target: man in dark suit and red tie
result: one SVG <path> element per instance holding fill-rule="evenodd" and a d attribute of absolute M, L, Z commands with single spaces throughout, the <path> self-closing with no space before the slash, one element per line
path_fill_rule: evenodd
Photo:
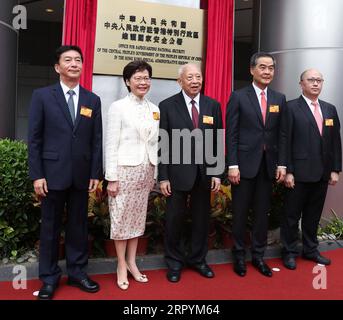
<path fill-rule="evenodd" d="M 60 76 L 60 82 L 52 86 L 39 89 L 33 92 L 29 114 L 29 135 L 28 139 L 29 155 L 29 171 L 30 177 L 33 181 L 35 193 L 41 198 L 41 223 L 39 256 L 39 276 L 43 284 L 38 296 L 42 300 L 52 299 L 61 277 L 61 270 L 58 264 L 58 249 L 63 213 L 66 208 L 67 220 L 65 232 L 66 262 L 69 285 L 78 287 L 84 291 L 93 293 L 99 291 L 99 285 L 88 277 L 86 271 L 88 260 L 88 231 L 87 226 L 88 204 L 88 193 L 95 190 L 102 176 L 102 127 L 100 98 L 79 85 L 83 60 L 81 49 L 76 46 L 63 46 L 56 50 L 55 63 L 55 70 Z"/>
<path fill-rule="evenodd" d="M 285 184 L 288 189 L 286 195 L 283 221 L 281 227 L 281 239 L 283 247 L 282 252 L 283 263 L 285 267 L 292 270 L 296 269 L 296 264 L 298 232 L 298 225 L 301 217 L 302 242 L 303 246 L 302 251 L 303 258 L 325 265 L 329 265 L 331 261 L 319 253 L 318 248 L 317 231 L 327 192 L 328 185 L 335 185 L 338 181 L 342 166 L 341 151 L 340 123 L 335 106 L 322 100 L 318 99 L 324 82 L 322 74 L 318 70 L 310 69 L 301 73 L 300 84 L 303 94 L 298 98 L 288 102 L 286 111 L 287 133 L 287 174 L 285 180 Z"/>
<path fill-rule="evenodd" d="M 224 171 L 225 163 L 223 152 L 216 150 L 224 147 L 217 142 L 217 131 L 222 128 L 222 120 L 220 104 L 216 101 L 200 93 L 203 79 L 202 74 L 198 66 L 194 64 L 186 64 L 180 68 L 178 81 L 182 89 L 181 92 L 161 102 L 159 106 L 160 110 L 160 132 L 162 137 L 168 136 L 169 154 L 165 160 L 164 146 L 160 144 L 161 152 L 160 162 L 158 170 L 158 178 L 162 192 L 167 198 L 165 249 L 165 259 L 168 267 L 167 278 L 170 282 L 179 282 L 182 268 L 187 264 L 207 279 L 214 277 L 214 273 L 205 261 L 208 249 L 208 233 L 210 210 L 210 196 L 211 190 L 218 193 L 221 183 L 220 177 Z M 182 230 L 184 229 L 187 200 L 190 195 L 191 227 L 190 251 L 187 256 L 185 250 L 182 246 L 183 237 Z M 212 149 L 217 159 L 217 173 L 211 174 L 208 169 L 213 163 L 209 164 L 206 154 L 212 153 Z M 185 132 L 185 137 L 178 145 L 178 133 Z M 205 137 L 208 132 L 212 134 L 206 141 Z M 220 161 L 223 165 L 220 171 Z M 185 147 L 189 142 L 189 147 Z"/>
<path fill-rule="evenodd" d="M 263 259 L 265 249 L 267 244 L 268 214 L 270 207 L 273 180 L 275 179 L 279 182 L 283 182 L 286 172 L 285 135 L 284 129 L 281 125 L 281 118 L 283 114 L 286 102 L 284 95 L 269 88 L 269 86 L 273 79 L 275 68 L 275 60 L 273 56 L 266 53 L 260 52 L 253 55 L 250 62 L 250 72 L 253 78 L 252 84 L 242 89 L 233 92 L 229 100 L 226 113 L 226 163 L 228 167 L 228 177 L 232 186 L 233 232 L 234 245 L 232 251 L 234 259 L 233 265 L 235 273 L 242 277 L 246 275 L 245 249 L 246 228 L 249 208 L 253 209 L 252 241 L 252 264 L 259 272 L 268 277 L 272 277 L 272 271 Z"/>

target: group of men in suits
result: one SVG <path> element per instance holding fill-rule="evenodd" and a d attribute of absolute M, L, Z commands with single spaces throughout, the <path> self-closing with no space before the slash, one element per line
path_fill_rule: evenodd
<path fill-rule="evenodd" d="M 317 230 L 326 195 L 328 184 L 335 185 L 338 180 L 338 175 L 341 170 L 341 149 L 340 124 L 335 107 L 327 102 L 318 99 L 324 79 L 321 73 L 314 69 L 308 69 L 301 74 L 300 81 L 302 96 L 287 103 L 284 95 L 273 90 L 269 87 L 274 75 L 276 63 L 272 55 L 261 52 L 251 56 L 250 69 L 253 80 L 252 84 L 231 94 L 226 113 L 226 137 L 228 176 L 232 186 L 233 230 L 234 246 L 232 251 L 234 259 L 233 267 L 236 274 L 245 277 L 247 270 L 245 260 L 245 234 L 248 212 L 251 207 L 253 213 L 252 236 L 252 265 L 265 276 L 272 277 L 272 271 L 263 258 L 267 242 L 268 216 L 272 193 L 272 184 L 274 180 L 279 183 L 284 182 L 287 188 L 281 227 L 282 257 L 284 266 L 292 271 L 296 268 L 298 225 L 301 217 L 303 250 L 302 254 L 304 258 L 326 265 L 331 264 L 330 260 L 321 255 L 318 250 Z"/>
<path fill-rule="evenodd" d="M 282 227 L 283 260 L 286 268 L 295 269 L 297 225 L 302 213 L 303 247 L 304 258 L 329 265 L 329 260 L 320 255 L 317 249 L 316 231 L 324 202 L 328 184 L 336 184 L 341 167 L 341 145 L 339 120 L 334 106 L 318 99 L 323 81 L 322 75 L 316 70 L 308 70 L 302 74 L 300 82 L 303 92 L 301 97 L 286 104 L 285 96 L 269 88 L 275 69 L 275 59 L 267 53 L 257 53 L 252 57 L 250 68 L 253 79 L 252 85 L 232 93 L 227 107 L 226 120 L 226 160 L 228 177 L 232 185 L 233 206 L 234 270 L 239 276 L 244 276 L 246 272 L 244 237 L 249 207 L 253 208 L 254 218 L 252 237 L 252 263 L 264 276 L 271 276 L 272 272 L 263 259 L 267 241 L 267 216 L 270 206 L 271 191 L 273 180 L 284 182 L 288 188 Z M 44 282 L 39 294 L 39 299 L 52 299 L 61 277 L 61 270 L 58 266 L 58 244 L 63 211 L 67 210 L 67 221 L 65 237 L 68 284 L 92 293 L 99 291 L 99 285 L 88 277 L 86 269 L 88 259 L 87 238 L 87 215 L 88 193 L 94 191 L 103 175 L 102 168 L 102 127 L 100 98 L 79 85 L 83 59 L 81 50 L 76 46 L 62 46 L 56 51 L 55 70 L 60 76 L 60 82 L 52 86 L 35 90 L 32 96 L 29 117 L 29 170 L 36 194 L 42 199 L 42 216 L 40 242 L 39 278 Z M 207 160 L 206 154 L 221 155 L 220 148 L 224 147 L 218 138 L 223 128 L 221 109 L 219 103 L 201 93 L 203 78 L 198 65 L 188 64 L 180 67 L 178 80 L 182 91 L 160 103 L 160 129 L 168 133 L 170 146 L 168 160 L 159 164 L 158 175 L 161 191 L 167 198 L 165 249 L 165 258 L 168 268 L 167 277 L 170 282 L 180 281 L 182 268 L 187 265 L 205 277 L 212 278 L 215 274 L 206 262 L 211 190 L 218 193 L 221 183 L 222 173 L 214 174 L 208 170 L 214 165 Z M 188 130 L 191 134 L 190 157 L 185 155 L 184 141 L 172 148 L 174 130 Z M 192 220 L 190 245 L 187 249 L 183 244 L 183 223 L 188 204 Z M 202 159 L 197 158 L 199 147 L 203 153 Z M 217 162 L 225 161 L 224 157 L 217 156 Z M 208 131 L 213 132 L 209 139 L 205 136 Z M 200 134 L 192 138 L 192 132 Z"/>
<path fill-rule="evenodd" d="M 252 77 L 252 84 L 231 94 L 226 111 L 226 123 L 225 138 L 227 175 L 232 187 L 233 233 L 234 244 L 232 251 L 234 260 L 233 267 L 235 273 L 242 277 L 247 274 L 245 239 L 249 211 L 253 212 L 252 235 L 252 264 L 263 276 L 272 277 L 272 271 L 263 258 L 267 244 L 268 216 L 270 211 L 273 182 L 285 183 L 287 189 L 281 228 L 282 256 L 284 266 L 292 271 L 296 268 L 298 224 L 301 217 L 302 225 L 303 257 L 321 264 L 330 265 L 330 260 L 321 255 L 318 250 L 317 230 L 326 195 L 328 184 L 336 185 L 341 167 L 341 150 L 340 123 L 334 106 L 318 99 L 324 79 L 320 72 L 314 69 L 309 69 L 303 72 L 300 79 L 302 94 L 299 98 L 287 103 L 284 94 L 272 90 L 269 86 L 273 79 L 276 65 L 275 58 L 268 53 L 258 52 L 251 57 L 250 70 Z M 168 266 L 167 277 L 170 282 L 176 282 L 180 280 L 182 268 L 187 264 L 205 277 L 210 278 L 214 277 L 214 272 L 206 263 L 210 192 L 219 190 L 220 176 L 210 176 L 206 172 L 210 165 L 204 161 L 199 164 L 193 158 L 191 163 L 159 163 L 159 177 L 162 192 L 167 198 L 166 222 L 165 257 Z M 180 68 L 179 81 L 182 92 L 161 102 L 160 107 L 161 117 L 160 128 L 165 130 L 171 135 L 172 131 L 178 129 L 199 130 L 203 133 L 209 130 L 216 131 L 223 129 L 219 104 L 214 100 L 201 94 L 202 74 L 196 65 L 189 64 Z M 182 248 L 181 226 L 187 207 L 189 197 L 192 222 L 190 248 Z M 198 148 L 205 149 L 214 146 L 216 154 L 222 146 L 214 139 L 209 147 L 204 140 L 201 146 L 192 143 L 191 149 L 194 154 Z M 176 153 L 183 154 L 181 143 L 180 149 L 172 150 L 169 154 Z"/>

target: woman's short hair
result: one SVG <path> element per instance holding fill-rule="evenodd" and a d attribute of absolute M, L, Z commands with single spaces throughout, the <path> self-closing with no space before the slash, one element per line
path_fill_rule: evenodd
<path fill-rule="evenodd" d="M 129 92 L 131 91 L 130 87 L 126 85 L 126 80 L 130 80 L 131 77 L 137 72 L 147 70 L 151 79 L 152 75 L 152 68 L 150 64 L 142 60 L 136 60 L 129 63 L 124 67 L 123 72 L 123 79 L 126 86 Z"/>

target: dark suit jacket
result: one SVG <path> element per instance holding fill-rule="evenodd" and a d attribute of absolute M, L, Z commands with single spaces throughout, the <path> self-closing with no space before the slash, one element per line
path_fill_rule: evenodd
<path fill-rule="evenodd" d="M 323 131 L 321 136 L 314 117 L 309 107 L 304 98 L 300 97 L 287 103 L 287 143 L 287 172 L 295 174 L 295 182 L 317 182 L 321 179 L 325 180 L 329 180 L 331 172 L 341 172 L 341 147 L 340 124 L 336 109 L 333 105 L 321 100 L 319 102 L 323 117 Z"/>
<path fill-rule="evenodd" d="M 32 180 L 43 178 L 47 180 L 48 188 L 52 190 L 63 190 L 73 185 L 78 189 L 88 189 L 89 179 L 100 179 L 102 176 L 102 131 L 101 108 L 100 98 L 94 94 L 86 90 L 80 86 L 80 92 L 77 115 L 74 127 L 73 125 L 64 94 L 60 83 L 50 86 L 33 91 L 29 114 L 29 134 L 28 138 L 29 156 L 29 175 Z M 81 106 L 91 109 L 91 116 L 89 117 L 80 114 Z"/>
<path fill-rule="evenodd" d="M 232 93 L 227 106 L 226 115 L 226 162 L 227 166 L 238 165 L 240 170 L 240 174 L 242 178 L 254 178 L 257 174 L 262 160 L 263 150 L 265 150 L 268 174 L 270 178 L 275 177 L 275 172 L 277 165 L 282 166 L 286 166 L 286 153 L 285 148 L 286 144 L 284 126 L 281 126 L 281 119 L 286 103 L 285 95 L 268 88 L 267 93 L 267 106 L 266 125 L 263 124 L 261 109 L 254 88 L 250 85 Z"/>
<path fill-rule="evenodd" d="M 169 164 L 160 163 L 158 169 L 158 181 L 169 180 L 173 189 L 184 191 L 190 191 L 194 183 L 200 168 L 201 177 L 206 180 L 210 180 L 211 177 L 206 174 L 206 168 L 215 165 L 209 164 L 204 158 L 201 164 L 195 164 L 195 157 L 192 157 L 190 164 L 186 164 L 184 160 L 183 147 L 183 142 L 181 142 L 180 147 L 173 151 L 172 144 L 172 129 L 189 129 L 190 132 L 194 129 L 193 124 L 184 99 L 182 92 L 181 92 L 163 101 L 159 104 L 160 112 L 160 129 L 164 129 L 169 135 Z M 199 128 L 202 132 L 203 138 L 200 142 L 203 146 L 205 155 L 205 131 L 209 129 L 213 130 L 213 138 L 210 144 L 211 149 L 212 147 L 216 156 L 217 144 L 217 129 L 222 129 L 222 118 L 220 104 L 215 100 L 201 94 L 199 102 L 200 106 L 199 119 Z M 172 164 L 173 152 L 176 157 L 180 156 L 180 164 Z M 212 117 L 213 123 L 204 123 L 204 116 Z M 192 142 L 191 149 L 193 156 L 195 151 L 195 146 Z M 222 173 L 216 176 L 221 177 Z M 219 160 L 224 162 L 224 159 Z"/>

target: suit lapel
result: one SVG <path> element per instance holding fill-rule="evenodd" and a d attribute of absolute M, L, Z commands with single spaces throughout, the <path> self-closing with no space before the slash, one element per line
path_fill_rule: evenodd
<path fill-rule="evenodd" d="M 81 113 L 80 115 L 81 106 L 83 106 L 87 107 L 87 100 L 88 102 L 87 96 L 87 92 L 84 88 L 80 86 L 79 94 L 79 98 L 78 103 L 76 117 L 73 131 L 75 132 L 77 129 L 82 118 Z"/>
<path fill-rule="evenodd" d="M 266 119 L 265 126 L 267 126 L 268 125 L 270 109 L 270 105 L 272 105 L 277 104 L 274 99 L 275 98 L 274 94 L 272 90 L 268 88 L 267 93 L 267 102 Z"/>
<path fill-rule="evenodd" d="M 203 95 L 200 95 L 199 105 L 200 110 L 199 115 L 199 128 L 203 128 L 203 116 L 206 115 L 211 115 L 211 113 L 208 113 L 207 110 L 208 106 L 205 100 Z"/>
<path fill-rule="evenodd" d="M 141 129 L 141 121 L 139 117 L 138 113 L 136 109 L 137 98 L 132 94 L 128 94 L 130 95 L 127 95 L 123 104 L 129 106 L 128 108 L 125 108 L 123 112 L 126 112 L 126 115 L 130 120 L 133 126 L 137 131 L 140 136 L 142 134 Z M 145 97 L 143 103 L 143 104 L 147 103 L 149 115 L 150 116 L 152 117 L 148 120 L 151 121 L 156 121 L 154 120 L 153 119 L 153 115 L 151 107 L 147 99 Z M 151 129 L 148 139 L 149 140 L 152 135 L 152 131 Z"/>
<path fill-rule="evenodd" d="M 320 107 L 322 112 L 323 122 L 322 136 L 323 138 L 325 134 L 326 135 L 327 130 L 327 126 L 325 124 L 325 120 L 328 119 L 332 118 L 332 116 L 330 117 L 329 111 L 327 105 L 324 101 L 319 100 Z M 334 125 L 336 125 L 335 123 Z"/>
<path fill-rule="evenodd" d="M 176 97 L 177 102 L 177 106 L 176 108 L 179 113 L 186 123 L 188 128 L 191 130 L 193 130 L 194 129 L 192 120 L 189 113 L 186 103 L 183 96 L 182 91 Z"/>
<path fill-rule="evenodd" d="M 148 108 L 149 119 L 147 120 L 151 123 L 150 128 L 151 128 L 148 137 L 142 136 L 144 139 L 148 139 L 148 141 L 152 138 L 155 133 L 159 128 L 160 127 L 156 124 L 156 120 L 154 120 L 153 115 L 153 111 L 149 101 L 147 98 L 144 98 L 143 104 L 146 104 Z M 132 118 L 133 118 L 134 125 L 140 135 L 142 135 L 141 126 L 142 125 L 138 115 L 137 112 L 131 112 L 129 116 Z M 129 99 L 128 97 L 129 101 L 131 99 L 128 95 Z"/>
<path fill-rule="evenodd" d="M 72 129 L 73 127 L 73 125 L 71 117 L 69 111 L 67 103 L 61 86 L 59 83 L 55 85 L 53 88 L 53 94 L 55 97 L 61 110 Z"/>
<path fill-rule="evenodd" d="M 270 122 L 272 122 L 275 117 L 270 117 L 270 112 L 271 106 L 278 106 L 278 108 L 277 113 L 281 112 L 280 100 L 278 101 L 274 90 L 268 88 L 267 93 L 267 103 L 266 120 L 266 124 L 264 125 L 268 126 Z M 276 112 L 275 109 L 274 112 Z"/>
<path fill-rule="evenodd" d="M 140 121 L 137 112 L 135 104 L 136 104 L 136 97 L 131 93 L 129 93 L 124 99 L 122 104 L 128 106 L 122 111 L 130 120 L 130 121 L 139 134 L 140 134 Z"/>
<path fill-rule="evenodd" d="M 149 140 L 150 140 L 154 137 L 156 133 L 159 129 L 159 121 L 154 119 L 154 117 L 153 113 L 154 113 L 153 109 L 152 109 L 149 104 L 149 113 L 150 121 L 152 121 L 152 124 L 150 132 L 148 139 Z"/>
<path fill-rule="evenodd" d="M 261 110 L 259 102 L 257 98 L 256 92 L 255 91 L 252 85 L 248 88 L 248 93 L 247 93 L 253 107 L 262 126 L 263 126 L 263 122 Z"/>
<path fill-rule="evenodd" d="M 317 124 L 313 115 L 308 105 L 303 97 L 302 96 L 299 98 L 299 102 L 300 108 L 305 115 L 307 117 L 311 124 L 316 130 L 319 136 L 320 136 L 320 133 Z M 324 118 L 324 114 L 322 110 L 322 112 Z"/>

